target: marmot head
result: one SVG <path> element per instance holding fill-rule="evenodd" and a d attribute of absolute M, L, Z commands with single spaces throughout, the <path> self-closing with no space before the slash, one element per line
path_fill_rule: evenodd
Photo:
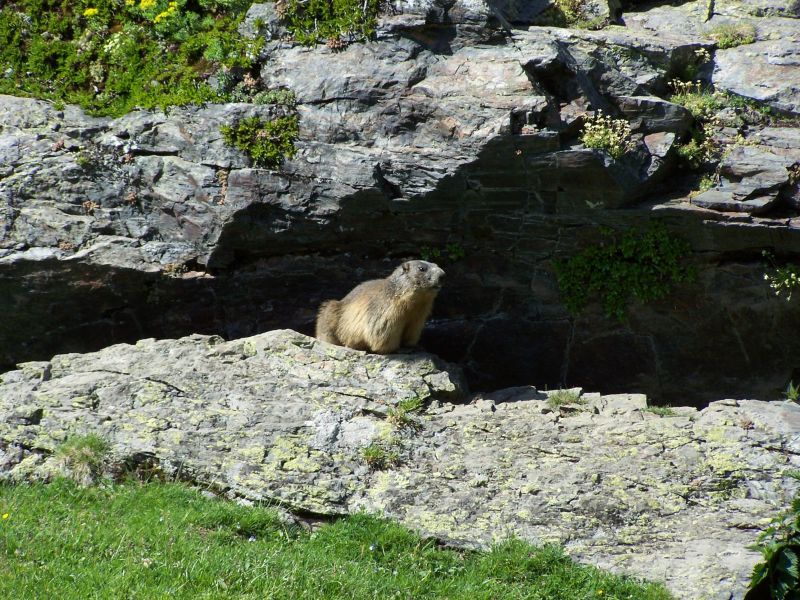
<path fill-rule="evenodd" d="M 402 263 L 392 274 L 391 279 L 402 281 L 405 287 L 411 287 L 415 289 L 423 289 L 438 292 L 442 285 L 445 273 L 439 266 L 431 262 L 420 260 L 413 260 Z"/>

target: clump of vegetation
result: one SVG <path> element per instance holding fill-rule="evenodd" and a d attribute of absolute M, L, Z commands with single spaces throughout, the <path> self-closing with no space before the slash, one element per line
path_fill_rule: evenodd
<path fill-rule="evenodd" d="M 752 43 L 756 40 L 756 29 L 751 23 L 725 23 L 714 27 L 706 34 L 712 39 L 716 41 L 717 45 L 720 49 L 724 49 Z"/>
<path fill-rule="evenodd" d="M 707 49 L 703 48 L 698 48 L 684 62 L 677 71 L 677 74 L 685 81 L 691 81 L 696 79 L 702 67 L 711 60 L 711 56 Z"/>
<path fill-rule="evenodd" d="M 759 536 L 757 544 L 751 548 L 762 552 L 763 561 L 755 566 L 745 600 L 758 600 L 766 597 L 775 600 L 795 600 L 800 597 L 800 571 L 798 566 L 800 562 L 800 493 L 795 495 L 788 510 L 771 521 L 769 527 Z M 789 476 L 800 480 L 800 472 L 789 472 Z"/>
<path fill-rule="evenodd" d="M 695 127 L 691 133 L 691 138 L 688 142 L 677 145 L 676 150 L 680 159 L 692 169 L 698 169 L 706 163 L 715 159 L 719 153 L 719 148 L 713 137 L 715 130 L 714 124 L 710 123 L 704 123 L 699 127 Z"/>
<path fill-rule="evenodd" d="M 696 124 L 691 131 L 691 139 L 687 142 L 677 146 L 677 152 L 682 161 L 693 169 L 698 169 L 706 163 L 716 158 L 719 150 L 714 140 L 714 135 L 718 122 L 715 116 L 718 111 L 726 106 L 726 96 L 722 94 L 704 87 L 700 82 L 684 82 L 674 78 L 670 83 L 674 93 L 669 97 L 671 102 L 684 106 L 694 117 Z"/>
<path fill-rule="evenodd" d="M 390 408 L 387 413 L 387 420 L 396 427 L 401 428 L 411 427 L 414 424 L 412 415 L 419 412 L 423 405 L 422 399 L 417 397 L 401 400 L 397 405 Z"/>
<path fill-rule="evenodd" d="M 550 408 L 555 409 L 565 405 L 573 404 L 585 404 L 585 400 L 577 390 L 565 389 L 560 389 L 556 391 L 548 393 L 547 403 Z"/>
<path fill-rule="evenodd" d="M 276 5 L 278 13 L 294 39 L 303 44 L 309 45 L 325 43 L 334 49 L 340 49 L 352 42 L 371 39 L 375 33 L 380 0 L 277 0 Z"/>
<path fill-rule="evenodd" d="M 710 175 L 706 174 L 701 177 L 698 183 L 697 188 L 689 193 L 689 198 L 692 198 L 702 193 L 711 189 L 716 186 L 719 180 L 718 178 L 718 174 Z"/>
<path fill-rule="evenodd" d="M 800 402 L 800 386 L 796 386 L 792 381 L 790 381 L 784 394 L 786 399 L 790 401 L 796 402 Z"/>
<path fill-rule="evenodd" d="M 626 308 L 632 299 L 646 302 L 660 299 L 668 295 L 677 284 L 688 281 L 694 277 L 694 269 L 687 263 L 691 248 L 686 241 L 671 233 L 661 225 L 651 225 L 646 231 L 632 230 L 618 235 L 604 229 L 602 241 L 577 253 L 568 259 L 556 261 L 554 265 L 559 287 L 567 309 L 574 314 L 579 313 L 589 302 L 600 301 L 607 315 L 622 319 Z"/>
<path fill-rule="evenodd" d="M 204 498 L 199 492 L 177 484 L 128 482 L 124 484 L 81 488 L 65 480 L 49 485 L 0 485 L 0 555 L 5 573 L 0 579 L 0 598 L 56 598 L 67 600 L 94 598 L 431 598 L 620 598 L 636 600 L 667 600 L 671 597 L 661 584 L 645 583 L 574 563 L 556 546 L 535 547 L 518 540 L 507 541 L 483 552 L 445 548 L 432 539 L 425 540 L 397 524 L 364 515 L 341 518 L 310 533 L 283 523 L 274 510 L 261 506 L 241 506 L 234 502 Z"/>
<path fill-rule="evenodd" d="M 645 409 L 646 412 L 649 412 L 657 415 L 663 417 L 675 416 L 677 414 L 671 406 L 667 405 L 665 406 L 647 406 Z"/>
<path fill-rule="evenodd" d="M 11 0 L 0 7 L 0 93 L 21 95 L 79 104 L 92 114 L 119 116 L 137 107 L 152 108 L 219 100 L 219 95 L 205 80 L 223 67 L 249 67 L 261 41 L 243 40 L 235 30 L 250 3 L 240 0 L 82 0 L 75 2 L 60 0 Z"/>
<path fill-rule="evenodd" d="M 589 29 L 594 30 L 603 28 L 607 23 L 607 19 L 601 16 L 592 16 L 587 7 L 585 0 L 554 0 L 553 4 L 544 11 L 537 20 L 537 24 L 561 27 L 571 27 L 581 29 Z"/>
<path fill-rule="evenodd" d="M 449 243 L 442 249 L 437 247 L 423 246 L 420 250 L 420 256 L 422 260 L 433 261 L 444 257 L 453 262 L 463 259 L 466 255 L 466 252 L 462 245 L 458 243 Z"/>
<path fill-rule="evenodd" d="M 596 114 L 585 123 L 580 137 L 586 147 L 604 150 L 615 159 L 620 158 L 635 147 L 631 139 L 631 131 L 630 124 L 624 119 L 614 119 L 609 115 L 605 115 L 599 109 Z"/>
<path fill-rule="evenodd" d="M 298 119 L 296 115 L 289 115 L 266 121 L 256 116 L 243 119 L 231 126 L 226 125 L 221 127 L 222 136 L 226 143 L 248 154 L 256 165 L 268 168 L 279 168 L 284 159 L 294 157 L 296 150 L 294 143 L 298 135 Z"/>
<path fill-rule="evenodd" d="M 59 446 L 54 454 L 56 467 L 60 472 L 80 485 L 88 486 L 96 482 L 102 472 L 109 450 L 109 443 L 96 434 L 88 434 L 88 435 L 72 437 Z"/>
<path fill-rule="evenodd" d="M 780 266 L 775 264 L 775 259 L 771 252 L 764 250 L 761 255 L 770 263 L 771 267 L 768 271 L 764 273 L 764 278 L 777 296 L 786 296 L 786 300 L 790 301 L 793 293 L 800 285 L 800 267 L 793 264 L 787 264 Z"/>
<path fill-rule="evenodd" d="M 673 91 L 668 101 L 684 106 L 698 121 L 706 121 L 712 118 L 718 110 L 724 108 L 726 104 L 724 95 L 705 87 L 699 82 L 685 82 L 678 79 L 672 79 L 669 84 Z"/>
<path fill-rule="evenodd" d="M 397 444 L 390 441 L 385 442 L 375 441 L 364 447 L 361 451 L 361 455 L 364 461 L 370 469 L 377 470 L 383 470 L 391 467 L 396 466 L 400 463 L 400 456 L 397 448 Z"/>

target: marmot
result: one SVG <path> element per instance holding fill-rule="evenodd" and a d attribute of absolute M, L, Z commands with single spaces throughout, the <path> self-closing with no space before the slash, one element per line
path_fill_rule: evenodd
<path fill-rule="evenodd" d="M 433 263 L 421 260 L 413 260 L 402 263 L 387 278 L 367 281 L 358 285 L 341 300 L 329 300 L 322 303 L 318 312 L 316 327 L 316 339 L 334 344 L 381 354 L 387 354 L 395 351 L 402 346 L 413 346 L 418 344 L 424 324 L 432 309 L 434 300 L 442 284 L 445 273 L 440 267 Z"/>

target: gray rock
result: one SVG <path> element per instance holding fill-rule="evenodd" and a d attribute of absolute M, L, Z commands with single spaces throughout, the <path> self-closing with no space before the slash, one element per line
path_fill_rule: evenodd
<path fill-rule="evenodd" d="M 0 365 L 6 370 L 21 360 L 48 358 L 55 351 L 85 351 L 145 337 L 179 337 L 195 331 L 237 338 L 281 326 L 311 332 L 320 301 L 342 295 L 363 279 L 385 276 L 403 258 L 438 252 L 449 276 L 422 341 L 427 348 L 463 365 L 472 381 L 483 389 L 533 383 L 554 388 L 575 384 L 604 391 L 639 389 L 660 400 L 678 402 L 690 391 L 707 400 L 724 395 L 775 395 L 791 380 L 800 343 L 784 335 L 800 326 L 800 316 L 792 305 L 771 295 L 763 279 L 762 247 L 788 258 L 800 254 L 799 191 L 778 166 L 792 160 L 794 128 L 775 127 L 760 144 L 723 164 L 723 192 L 692 205 L 676 186 L 674 147 L 686 140 L 687 112 L 663 100 L 669 80 L 716 46 L 703 32 L 718 19 L 756 19 L 760 43 L 771 44 L 769 28 L 791 20 L 787 17 L 757 17 L 742 3 L 719 3 L 709 23 L 693 16 L 706 2 L 654 7 L 625 17 L 627 26 L 591 31 L 528 26 L 540 3 L 402 1 L 382 16 L 378 40 L 336 52 L 326 47 L 302 48 L 280 38 L 271 3 L 253 6 L 241 28 L 245 34 L 266 37 L 261 75 L 266 86 L 295 89 L 301 129 L 297 155 L 276 171 L 256 168 L 245 154 L 224 144 L 219 128 L 245 116 L 271 118 L 287 113 L 287 107 L 228 104 L 135 112 L 118 119 L 90 118 L 72 105 L 60 110 L 45 102 L 3 96 L 0 103 L 0 313 L 14 317 L 0 320 Z M 658 304 L 631 307 L 624 322 L 609 321 L 595 305 L 575 319 L 564 310 L 552 263 L 598 241 L 599 226 L 620 230 L 641 227 L 657 217 L 692 244 L 699 279 Z M 635 149 L 619 160 L 582 146 L 579 136 L 586 113 L 600 109 L 632 123 Z M 741 132 L 755 140 L 756 126 Z"/>
<path fill-rule="evenodd" d="M 714 188 L 695 197 L 692 201 L 698 206 L 722 211 L 758 214 L 772 209 L 780 200 L 779 194 L 790 185 L 790 169 L 800 161 L 800 129 L 790 128 L 768 128 L 763 131 L 764 139 L 760 134 L 749 142 L 754 145 L 736 145 L 720 162 L 720 179 Z"/>
<path fill-rule="evenodd" d="M 389 517 L 430 536 L 461 546 L 483 547 L 512 535 L 532 541 L 561 543 L 575 559 L 621 573 L 665 581 L 677 598 L 741 599 L 759 554 L 748 549 L 768 520 L 786 504 L 799 485 L 784 473 L 800 466 L 800 407 L 795 403 L 724 399 L 701 411 L 678 410 L 676 416 L 660 417 L 647 411 L 642 394 L 584 394 L 585 403 L 549 410 L 545 394 L 529 387 L 492 392 L 468 405 L 451 403 L 465 397 L 458 373 L 426 354 L 377 356 L 329 345 L 290 331 L 275 331 L 231 342 L 200 334 L 176 340 L 143 340 L 134 345 L 116 345 L 95 353 L 59 355 L 46 362 L 28 363 L 0 377 L 0 478 L 15 480 L 50 477 L 55 470 L 53 451 L 70 436 L 93 433 L 109 441 L 113 463 L 146 464 L 242 501 L 268 500 L 293 511 L 330 516 L 364 511 Z M 401 455 L 401 463 L 383 472 L 367 469 L 360 450 L 374 441 L 389 446 Z M 387 409 L 410 397 L 426 403 L 412 428 L 399 428 L 386 419 Z"/>

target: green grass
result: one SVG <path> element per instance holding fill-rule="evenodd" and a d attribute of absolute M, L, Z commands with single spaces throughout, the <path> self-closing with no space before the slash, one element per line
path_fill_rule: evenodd
<path fill-rule="evenodd" d="M 3 563 L 0 598 L 104 599 L 109 598 L 221 598 L 284 599 L 361 598 L 590 599 L 666 599 L 670 597 L 661 585 L 640 583 L 572 563 L 555 546 L 536 549 L 520 541 L 509 541 L 486 553 L 450 551 L 423 540 L 402 527 L 363 515 L 342 519 L 310 535 L 282 524 L 271 510 L 204 498 L 197 492 L 178 484 L 130 483 L 83 489 L 64 479 L 49 485 L 0 485 L 0 531 L 0 559 Z"/>
<path fill-rule="evenodd" d="M 585 404 L 586 401 L 582 398 L 580 393 L 573 390 L 561 389 L 548 394 L 547 404 L 552 408 L 555 409 L 568 404 Z"/>
<path fill-rule="evenodd" d="M 662 417 L 666 417 L 675 416 L 677 413 L 671 406 L 667 405 L 668 406 L 646 406 L 645 411 L 655 414 Z"/>
<path fill-rule="evenodd" d="M 707 35 L 716 41 L 719 49 L 725 49 L 752 43 L 756 40 L 756 29 L 751 23 L 725 23 L 712 28 Z"/>

